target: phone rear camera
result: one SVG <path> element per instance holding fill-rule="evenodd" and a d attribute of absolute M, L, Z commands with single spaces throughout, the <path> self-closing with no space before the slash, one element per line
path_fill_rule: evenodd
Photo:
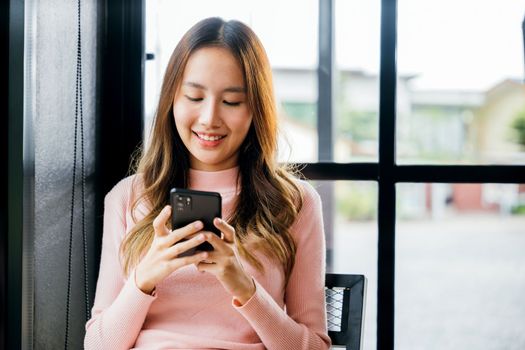
<path fill-rule="evenodd" d="M 187 196 L 178 196 L 177 199 L 177 207 L 181 208 L 186 207 L 190 207 L 191 205 L 191 197 Z"/>

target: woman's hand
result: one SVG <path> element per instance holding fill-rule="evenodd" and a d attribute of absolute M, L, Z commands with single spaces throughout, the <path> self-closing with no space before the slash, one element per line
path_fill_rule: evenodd
<path fill-rule="evenodd" d="M 205 271 L 211 273 L 220 281 L 224 288 L 242 304 L 249 300 L 255 292 L 255 286 L 253 280 L 245 271 L 240 262 L 235 250 L 234 240 L 235 232 L 234 228 L 221 219 L 215 217 L 214 224 L 223 234 L 222 239 L 210 232 L 203 232 L 206 240 L 214 247 L 214 251 L 208 252 L 208 256 L 205 260 L 198 263 L 197 268 L 201 271 Z"/>
<path fill-rule="evenodd" d="M 144 293 L 151 294 L 157 284 L 163 280 L 173 272 L 182 267 L 191 264 L 196 264 L 208 257 L 208 253 L 203 252 L 190 256 L 178 258 L 178 255 L 202 243 L 205 239 L 204 234 L 198 234 L 188 240 L 180 241 L 189 236 L 193 235 L 202 230 L 203 226 L 202 222 L 198 221 L 181 228 L 171 231 L 166 227 L 166 223 L 171 214 L 171 206 L 166 206 L 155 219 L 153 223 L 155 234 L 153 241 L 147 253 L 137 266 L 135 270 L 135 280 L 137 285 Z"/>

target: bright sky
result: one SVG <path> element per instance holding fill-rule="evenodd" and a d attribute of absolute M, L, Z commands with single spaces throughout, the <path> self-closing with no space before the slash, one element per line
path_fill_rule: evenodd
<path fill-rule="evenodd" d="M 398 74 L 418 74 L 419 78 L 414 81 L 417 87 L 425 89 L 464 89 L 485 90 L 506 78 L 524 79 L 524 69 L 522 23 L 525 12 L 525 0 L 398 0 Z M 251 26 L 263 42 L 273 66 L 284 67 L 303 67 L 315 69 L 317 62 L 318 0 L 312 0 L 195 0 L 191 1 L 160 0 L 147 2 L 147 50 L 156 52 L 163 70 L 173 49 L 185 31 L 202 18 L 213 16 L 240 20 Z M 380 0 L 335 0 L 336 25 L 336 60 L 338 67 L 363 70 L 377 75 L 379 64 Z M 163 49 L 154 46 L 156 35 Z"/>

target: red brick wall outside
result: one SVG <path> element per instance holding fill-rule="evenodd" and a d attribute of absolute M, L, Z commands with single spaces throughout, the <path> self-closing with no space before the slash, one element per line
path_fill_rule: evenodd
<path fill-rule="evenodd" d="M 498 210 L 498 204 L 493 204 L 487 205 L 483 203 L 482 198 L 483 184 L 452 184 L 452 190 L 453 202 L 452 204 L 456 210 L 460 212 L 473 211 L 493 211 Z"/>

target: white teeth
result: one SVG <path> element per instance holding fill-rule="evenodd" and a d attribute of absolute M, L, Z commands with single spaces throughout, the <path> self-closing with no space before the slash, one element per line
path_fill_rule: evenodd
<path fill-rule="evenodd" d="M 222 136 L 211 136 L 200 134 L 198 134 L 198 137 L 204 140 L 209 141 L 216 141 L 224 137 Z"/>

